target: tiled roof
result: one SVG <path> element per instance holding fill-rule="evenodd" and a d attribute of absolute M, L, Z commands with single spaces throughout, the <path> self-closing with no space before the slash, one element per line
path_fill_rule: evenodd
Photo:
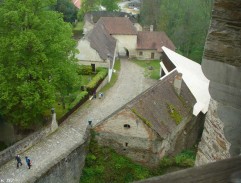
<path fill-rule="evenodd" d="M 111 35 L 137 35 L 137 33 L 136 29 L 133 25 L 133 23 L 128 19 L 130 18 L 124 17 L 101 17 L 99 21 L 103 21 L 103 24 L 107 30 Z"/>
<path fill-rule="evenodd" d="M 79 10 L 81 6 L 81 0 L 72 0 L 72 2 Z"/>
<path fill-rule="evenodd" d="M 152 50 L 157 50 L 158 52 L 162 52 L 162 46 L 164 46 L 172 50 L 175 50 L 175 47 L 173 43 L 168 37 L 165 32 L 151 32 L 147 31 L 145 32 L 138 32 L 137 41 L 137 49 Z"/>
<path fill-rule="evenodd" d="M 86 36 L 90 43 L 90 46 L 97 51 L 100 57 L 104 60 L 106 60 L 109 54 L 113 59 L 116 45 L 116 39 L 109 35 L 109 34 L 103 25 L 103 23 L 102 21 L 98 21 L 98 22 L 90 33 L 86 35 Z"/>
<path fill-rule="evenodd" d="M 196 101 L 189 89 L 184 81 L 182 81 L 181 92 L 180 96 L 178 96 L 174 89 L 173 85 L 174 79 L 178 73 L 175 69 L 174 71 L 170 72 L 166 77 L 159 81 L 153 86 L 148 89 L 136 97 L 128 103 L 113 113 L 96 126 L 98 126 L 102 124 L 107 122 L 107 119 L 124 109 L 134 112 L 137 116 L 141 118 L 140 120 L 145 120 L 149 123 L 149 127 L 153 130 L 162 138 L 167 137 L 171 132 L 177 128 L 176 122 L 171 116 L 169 106 L 172 105 L 178 112 L 181 116 L 183 120 L 184 119 L 192 115 L 192 109 Z"/>
<path fill-rule="evenodd" d="M 150 127 L 155 131 L 162 137 L 165 138 L 167 134 L 171 133 L 172 131 L 177 125 L 173 118 L 170 115 L 170 110 L 168 106 L 170 105 L 174 106 L 179 113 L 183 119 L 189 115 L 192 115 L 192 108 L 196 102 L 194 97 L 183 80 L 181 90 L 181 94 L 179 97 L 176 93 L 173 86 L 174 77 L 179 73 L 175 70 L 162 80 L 161 80 L 155 85 L 144 92 L 138 96 L 125 106 L 134 111 L 139 115 L 150 123 Z"/>

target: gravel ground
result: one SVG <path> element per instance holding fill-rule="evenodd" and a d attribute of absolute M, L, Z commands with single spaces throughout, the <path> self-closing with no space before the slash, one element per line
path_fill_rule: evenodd
<path fill-rule="evenodd" d="M 25 183 L 35 179 L 44 172 L 48 170 L 48 168 L 60 159 L 64 157 L 65 153 L 84 142 L 84 136 L 89 119 L 93 120 L 93 125 L 98 123 L 142 92 L 154 84 L 157 81 L 144 78 L 144 69 L 131 62 L 126 59 L 121 59 L 121 70 L 119 74 L 119 77 L 115 85 L 108 91 L 104 95 L 103 99 L 95 99 L 87 102 L 73 114 L 59 127 L 57 131 L 49 136 L 39 143 L 35 145 L 27 151 L 20 155 L 22 158 L 23 166 L 16 170 L 16 161 L 14 160 L 10 161 L 6 164 L 0 167 L 0 182 L 9 180 L 12 182 L 21 182 Z M 33 162 L 33 167 L 29 170 L 27 169 L 24 158 L 26 155 L 30 157 Z"/>

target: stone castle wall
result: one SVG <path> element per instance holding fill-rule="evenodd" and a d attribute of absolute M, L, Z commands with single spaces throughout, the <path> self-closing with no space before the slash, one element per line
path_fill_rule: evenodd
<path fill-rule="evenodd" d="M 236 156 L 241 154 L 241 0 L 215 0 L 212 13 L 212 19 L 205 46 L 202 64 L 202 68 L 205 75 L 210 81 L 209 91 L 212 99 L 211 100 L 208 114 L 205 123 L 205 127 L 200 145 L 199 146 L 196 161 L 196 165 L 200 165 L 226 158 Z"/>

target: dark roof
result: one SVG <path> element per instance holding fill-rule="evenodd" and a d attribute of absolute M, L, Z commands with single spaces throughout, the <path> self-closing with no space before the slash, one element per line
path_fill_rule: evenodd
<path fill-rule="evenodd" d="M 162 52 L 162 46 L 164 46 L 174 51 L 175 51 L 175 46 L 171 40 L 168 37 L 165 32 L 153 32 L 141 31 L 143 32 L 138 32 L 137 41 L 137 49 L 156 50 L 159 52 Z"/>
<path fill-rule="evenodd" d="M 103 23 L 107 31 L 112 35 L 137 35 L 137 33 L 136 29 L 133 25 L 132 23 L 128 18 L 124 17 L 101 17 L 98 22 L 101 21 L 103 21 Z"/>
<path fill-rule="evenodd" d="M 150 123 L 149 127 L 157 133 L 161 138 L 165 138 L 169 134 L 177 127 L 175 120 L 171 117 L 170 112 L 168 105 L 172 105 L 178 112 L 182 117 L 183 119 L 193 114 L 193 106 L 195 105 L 196 101 L 193 95 L 183 80 L 181 88 L 181 94 L 179 97 L 176 93 L 173 86 L 174 77 L 179 73 L 175 70 L 161 80 L 159 80 L 156 84 L 145 91 L 139 95 L 131 101 L 116 111 L 106 118 L 100 123 L 96 125 L 96 127 L 101 125 L 107 122 L 108 118 L 113 116 L 119 112 L 123 110 L 129 110 L 135 113 L 142 120 L 146 120 Z"/>
<path fill-rule="evenodd" d="M 90 43 L 90 46 L 97 51 L 100 57 L 104 60 L 106 60 L 108 55 L 110 55 L 113 59 L 116 45 L 116 40 L 109 34 L 104 26 L 102 21 L 98 21 L 98 22 L 94 27 L 92 31 L 86 35 L 86 36 Z"/>
<path fill-rule="evenodd" d="M 168 134 L 177 126 L 175 121 L 170 115 L 170 110 L 168 106 L 172 105 L 178 111 L 182 118 L 186 117 L 192 113 L 192 109 L 196 101 L 194 97 L 183 80 L 181 90 L 181 94 L 179 97 L 176 93 L 174 89 L 173 84 L 174 78 L 178 73 L 175 69 L 175 71 L 168 75 L 164 79 L 159 81 L 158 83 L 147 90 L 138 96 L 126 105 L 126 107 L 133 111 L 149 122 L 152 129 L 157 132 L 160 136 L 164 138 Z"/>
<path fill-rule="evenodd" d="M 86 14 L 85 15 L 84 19 L 89 21 L 89 22 L 93 23 L 93 24 L 98 22 L 98 20 L 102 17 L 128 17 L 131 22 L 133 23 L 137 23 L 137 19 L 135 17 L 128 13 L 122 12 L 117 12 L 101 11 L 94 11 L 90 12 Z"/>

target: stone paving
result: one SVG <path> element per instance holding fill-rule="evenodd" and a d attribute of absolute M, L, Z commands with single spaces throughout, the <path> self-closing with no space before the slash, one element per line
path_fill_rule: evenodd
<path fill-rule="evenodd" d="M 89 119 L 93 120 L 93 125 L 98 123 L 146 89 L 154 84 L 156 81 L 144 78 L 144 69 L 131 62 L 126 59 L 121 59 L 121 70 L 119 74 L 119 77 L 115 85 L 105 93 L 103 99 L 95 99 L 87 102 L 74 113 L 59 127 L 57 131 L 52 134 L 42 141 L 32 147 L 21 155 L 23 164 L 19 169 L 16 169 L 16 160 L 11 160 L 0 168 L 0 182 L 32 182 L 38 179 L 38 176 L 42 175 L 47 169 L 55 164 L 67 154 L 84 142 L 84 136 Z M 27 168 L 24 157 L 29 156 L 33 163 L 33 165 L 30 170 Z"/>

